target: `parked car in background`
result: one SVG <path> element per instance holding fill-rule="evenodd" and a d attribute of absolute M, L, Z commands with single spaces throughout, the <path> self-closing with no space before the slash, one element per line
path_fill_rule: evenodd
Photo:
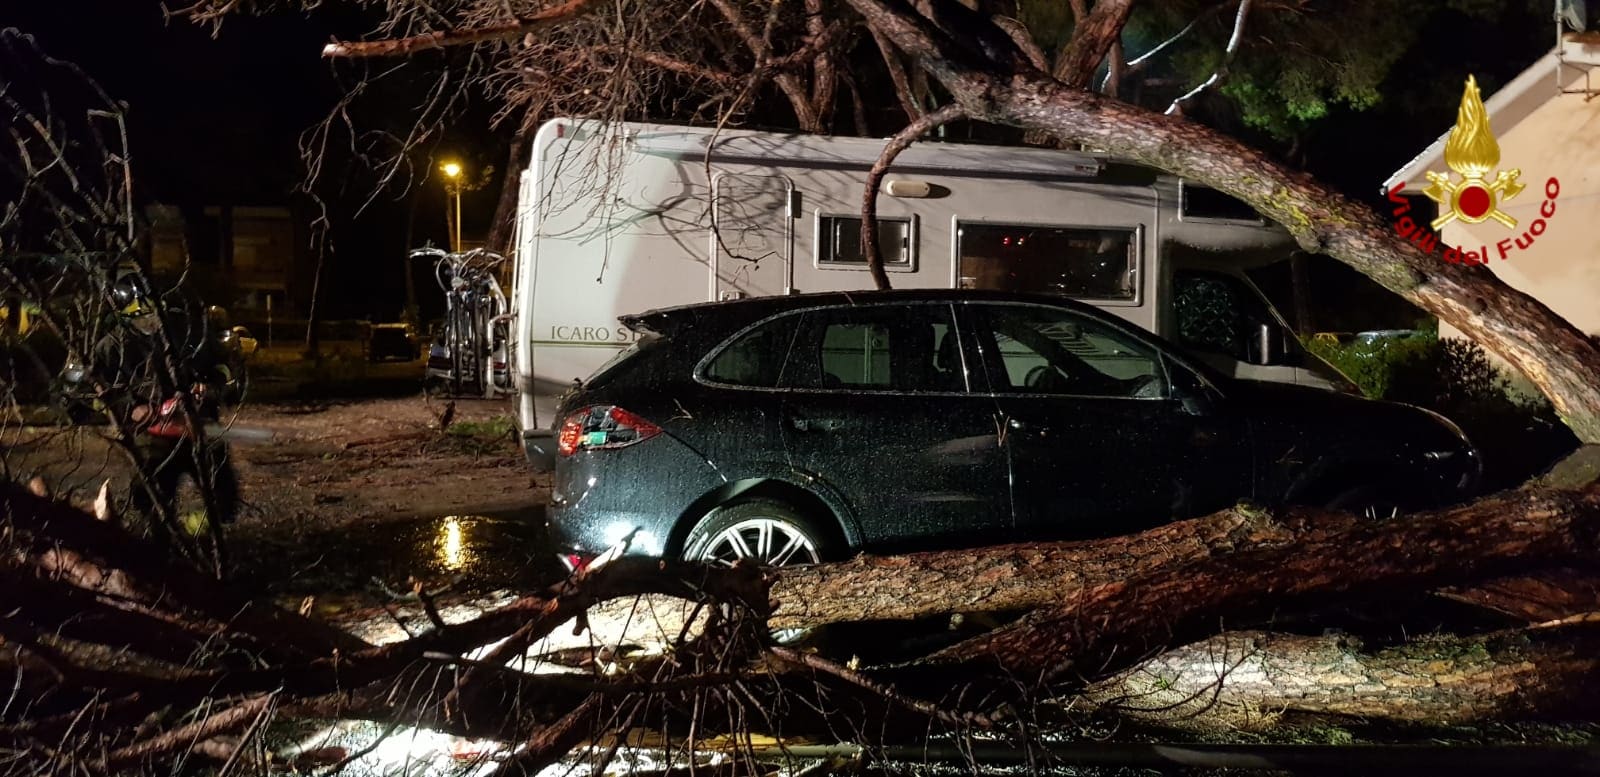
<path fill-rule="evenodd" d="M 413 326 L 407 323 L 385 323 L 372 325 L 368 342 L 368 356 L 371 361 L 397 360 L 406 361 L 416 361 L 421 355 L 419 340 Z"/>
<path fill-rule="evenodd" d="M 1461 499 L 1479 476 L 1479 457 L 1458 428 L 1443 417 L 1419 408 L 1305 387 L 1227 378 L 1167 342 L 1114 316 L 1059 297 L 949 290 L 795 295 L 662 309 L 621 319 L 637 337 L 632 345 L 563 398 L 556 427 L 528 440 L 528 455 L 536 468 L 555 471 L 548 523 L 569 564 L 579 564 L 628 536 L 630 553 L 727 561 L 749 556 L 773 564 L 819 561 L 863 550 L 886 552 L 1031 539 L 1079 539 L 1132 532 L 1251 499 L 1270 504 L 1303 503 L 1382 513 Z"/>

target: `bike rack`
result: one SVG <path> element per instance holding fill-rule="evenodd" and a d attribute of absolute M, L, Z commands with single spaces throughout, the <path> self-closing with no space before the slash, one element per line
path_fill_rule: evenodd
<path fill-rule="evenodd" d="M 505 380 L 496 380 L 495 355 L 508 360 L 511 352 L 507 326 L 501 326 L 514 318 L 494 271 L 507 260 L 502 254 L 481 248 L 457 253 L 435 248 L 414 249 L 409 255 L 413 258 L 434 258 L 435 278 L 446 298 L 445 340 L 451 356 L 451 366 L 445 379 L 451 393 L 458 396 L 479 395 L 488 398 L 511 392 L 510 365 L 505 363 Z"/>

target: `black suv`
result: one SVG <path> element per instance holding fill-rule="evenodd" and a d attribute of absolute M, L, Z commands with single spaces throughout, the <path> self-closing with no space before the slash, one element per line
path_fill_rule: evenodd
<path fill-rule="evenodd" d="M 1018 539 L 1076 539 L 1126 533 L 1233 505 L 1243 499 L 1385 512 L 1463 498 L 1479 474 L 1479 459 L 1456 425 L 1430 411 L 1316 389 L 1227 379 L 1160 339 L 1093 308 L 1059 298 L 972 291 L 899 291 L 789 296 L 661 309 L 621 319 L 640 339 L 563 399 L 552 436 L 530 436 L 528 452 L 536 467 L 555 469 L 549 525 L 569 564 L 577 564 L 629 537 L 629 553 L 729 560 L 747 556 L 775 564 L 819 561 L 863 550 L 878 552 L 989 544 Z"/>

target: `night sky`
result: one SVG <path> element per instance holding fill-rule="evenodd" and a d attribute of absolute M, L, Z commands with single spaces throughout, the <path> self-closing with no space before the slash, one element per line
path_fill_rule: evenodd
<path fill-rule="evenodd" d="M 183 205 L 286 205 L 309 209 L 310 201 L 293 192 L 305 175 L 297 144 L 303 132 L 327 115 L 344 88 L 332 65 L 319 57 L 323 44 L 334 37 L 356 37 L 372 27 L 373 19 L 357 13 L 279 14 L 267 17 L 239 16 L 228 20 L 214 39 L 210 29 L 180 19 L 166 20 L 155 0 L 51 0 L 44 2 L 7 1 L 0 8 L 0 27 L 15 27 L 32 35 L 48 55 L 77 63 L 115 98 L 126 102 L 138 199 Z M 411 204 L 397 193 L 381 196 L 357 217 L 360 200 L 352 189 L 327 191 L 333 251 L 325 273 L 327 315 L 393 319 L 403 305 L 402 259 Z M 441 154 L 461 154 L 504 168 L 504 144 L 474 116 L 438 147 Z M 445 198 L 437 179 L 418 187 L 413 242 L 446 243 Z M 495 189 L 465 195 L 463 203 L 468 239 L 486 230 Z M 420 279 L 419 295 L 438 295 L 430 280 Z M 354 178 L 349 170 L 335 166 L 333 179 Z"/>
<path fill-rule="evenodd" d="M 158 200 L 231 198 L 245 203 L 278 201 L 298 181 L 295 142 L 301 130 L 321 116 L 337 92 L 327 67 L 315 56 L 330 27 L 297 17 L 239 18 L 229 22 L 215 41 L 208 30 L 183 21 L 164 21 L 159 3 L 136 0 L 52 0 L 48 2 L 11 2 L 0 13 L 0 26 L 12 26 L 32 34 L 47 54 L 77 63 L 115 98 L 128 102 L 136 177 L 145 197 Z"/>

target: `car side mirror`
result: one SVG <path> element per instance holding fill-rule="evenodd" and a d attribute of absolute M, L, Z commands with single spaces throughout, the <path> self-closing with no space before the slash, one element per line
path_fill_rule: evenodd
<path fill-rule="evenodd" d="M 1260 366 L 1270 366 L 1278 363 L 1283 350 L 1279 346 L 1277 330 L 1269 323 L 1262 322 L 1257 324 L 1256 328 L 1252 334 L 1252 341 L 1250 349 L 1251 363 Z"/>
<path fill-rule="evenodd" d="M 1186 414 L 1194 416 L 1204 416 L 1214 414 L 1216 407 L 1215 399 L 1206 391 L 1180 394 L 1178 398 L 1182 409 Z"/>
<path fill-rule="evenodd" d="M 1169 361 L 1168 368 L 1171 381 L 1172 398 L 1178 400 L 1180 407 L 1186 414 L 1200 416 L 1212 414 L 1216 409 L 1218 397 L 1201 378 L 1182 365 Z"/>

